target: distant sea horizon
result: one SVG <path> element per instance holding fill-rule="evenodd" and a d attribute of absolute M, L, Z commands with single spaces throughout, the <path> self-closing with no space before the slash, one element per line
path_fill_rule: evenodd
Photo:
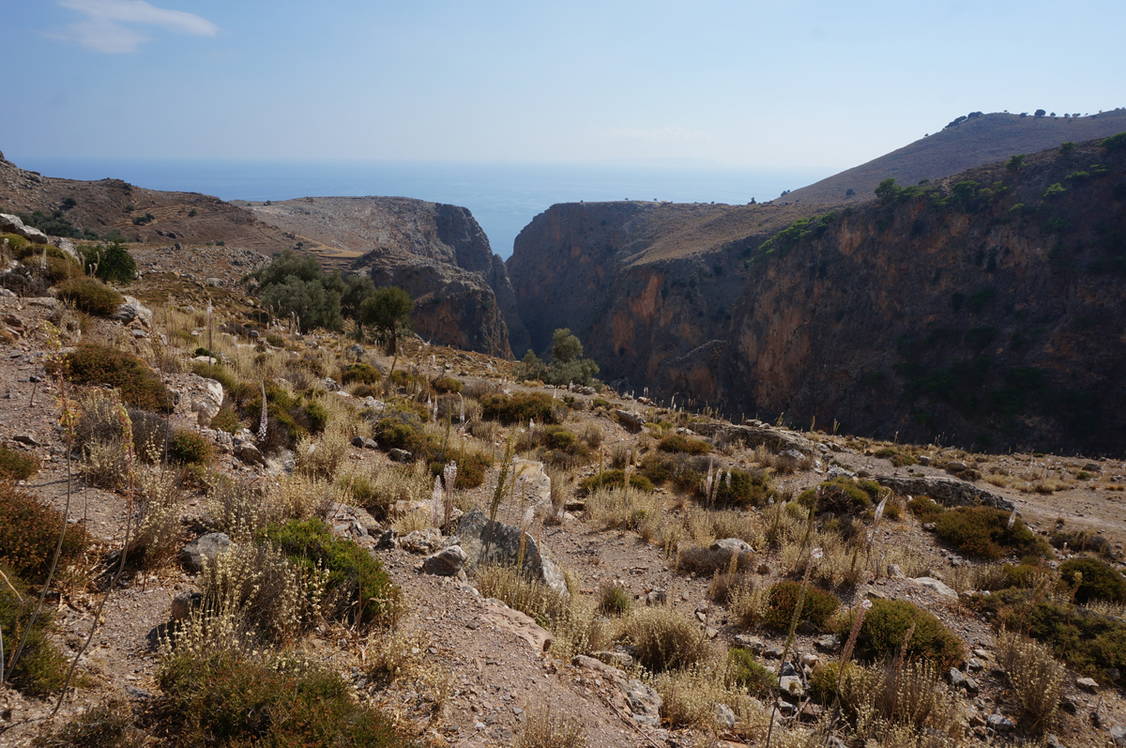
<path fill-rule="evenodd" d="M 21 167 L 53 177 L 87 180 L 116 178 L 150 189 L 205 193 L 225 200 L 276 201 L 308 196 L 399 196 L 468 207 L 487 235 L 493 251 L 505 258 L 511 255 L 515 236 L 537 215 L 555 203 L 630 199 L 741 204 L 776 199 L 783 190 L 796 189 L 833 172 L 807 169 L 777 170 L 742 167 L 527 164 L 497 164 L 409 162 L 270 161 L 24 157 L 12 154 L 7 157 Z"/>

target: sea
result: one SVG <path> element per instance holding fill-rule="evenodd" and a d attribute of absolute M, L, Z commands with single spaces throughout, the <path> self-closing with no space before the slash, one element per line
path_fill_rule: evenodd
<path fill-rule="evenodd" d="M 535 216 L 555 203 L 628 199 L 741 204 L 774 199 L 784 190 L 797 188 L 829 175 L 811 170 L 773 170 L 700 166 L 509 164 L 351 161 L 266 161 L 28 157 L 10 154 L 8 158 L 22 167 L 48 176 L 87 180 L 113 177 L 151 189 L 201 192 L 227 200 L 281 200 L 306 196 L 400 196 L 467 206 L 487 234 L 494 252 L 508 258 L 516 236 Z"/>

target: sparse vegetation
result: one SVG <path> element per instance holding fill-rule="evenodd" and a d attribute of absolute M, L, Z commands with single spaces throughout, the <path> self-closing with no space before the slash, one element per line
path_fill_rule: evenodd
<path fill-rule="evenodd" d="M 1104 562 L 1094 558 L 1079 558 L 1066 561 L 1060 565 L 1059 572 L 1062 583 L 1073 595 L 1075 602 L 1083 604 L 1093 601 L 1105 601 L 1118 604 L 1126 603 L 1126 578 L 1121 572 Z"/>
<path fill-rule="evenodd" d="M 653 607 L 638 609 L 623 621 L 620 638 L 630 644 L 639 663 L 650 672 L 658 673 L 670 670 L 686 669 L 701 663 L 708 654 L 707 637 L 694 620 L 671 608 Z"/>
<path fill-rule="evenodd" d="M 4 656 L 6 660 L 6 681 L 18 690 L 32 697 L 44 697 L 57 691 L 65 682 L 66 660 L 50 640 L 47 630 L 51 620 L 50 614 L 41 610 L 34 616 L 36 596 L 28 590 L 14 570 L 0 565 L 0 572 L 4 576 L 0 581 L 0 634 L 5 645 Z M 13 659 L 15 644 L 23 639 L 23 649 L 18 660 Z M 11 540 L 0 538 L 0 542 Z M 6 529 L 0 527 L 0 534 Z"/>
<path fill-rule="evenodd" d="M 5 446 L 0 446 L 0 481 L 9 480 L 19 481 L 28 479 L 38 471 L 40 466 L 39 461 L 34 455 Z"/>
<path fill-rule="evenodd" d="M 518 392 L 510 395 L 496 394 L 487 395 L 481 398 L 482 414 L 484 418 L 498 421 L 504 424 L 526 424 L 533 420 L 538 424 L 557 424 L 561 422 L 560 406 L 551 396 L 543 392 Z"/>
<path fill-rule="evenodd" d="M 126 404 L 143 409 L 158 412 L 171 412 L 173 407 L 172 396 L 157 374 L 140 359 L 126 352 L 111 347 L 93 344 L 83 344 L 64 356 L 61 361 L 50 365 L 50 369 L 77 384 L 110 386 L 117 389 Z"/>
<path fill-rule="evenodd" d="M 987 506 L 958 507 L 945 511 L 934 520 L 938 537 L 964 554 L 975 558 L 994 560 L 1010 555 L 1025 556 L 1043 556 L 1050 552 L 1047 544 L 1030 530 L 1019 517 L 1014 518 L 1010 527 L 1010 513 Z"/>
<path fill-rule="evenodd" d="M 94 278 L 86 277 L 77 277 L 65 281 L 59 284 L 58 289 L 59 297 L 73 304 L 78 310 L 97 316 L 108 316 L 114 313 L 124 300 L 123 296 L 113 289 Z"/>

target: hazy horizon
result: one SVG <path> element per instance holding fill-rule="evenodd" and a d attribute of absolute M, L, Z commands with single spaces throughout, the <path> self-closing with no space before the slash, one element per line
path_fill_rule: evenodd
<path fill-rule="evenodd" d="M 1092 113 L 1126 103 L 1105 98 L 1117 90 L 1126 52 L 1116 38 L 1126 19 L 1126 6 L 1101 0 L 1061 7 L 1047 2 L 997 2 L 986 7 L 954 0 L 914 8 L 891 2 L 759 4 L 716 0 L 686 5 L 669 1 L 540 5 L 507 0 L 473 5 L 438 0 L 403 6 L 347 0 L 317 7 L 214 0 L 54 0 L 38 3 L 4 1 L 10 59 L 30 61 L 5 86 L 25 114 L 0 123 L 0 149 L 16 161 L 42 157 L 168 159 L 340 160 L 512 164 L 560 164 L 814 170 L 827 175 L 900 147 L 970 111 L 1048 111 Z"/>

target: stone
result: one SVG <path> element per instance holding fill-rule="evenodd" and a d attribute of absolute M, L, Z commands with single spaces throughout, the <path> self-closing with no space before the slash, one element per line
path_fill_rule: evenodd
<path fill-rule="evenodd" d="M 664 701 L 656 690 L 639 680 L 632 679 L 627 681 L 622 689 L 631 712 L 635 720 L 642 724 L 653 726 L 660 726 L 660 709 Z"/>
<path fill-rule="evenodd" d="M 409 552 L 419 554 L 429 554 L 435 552 L 443 546 L 441 533 L 435 528 L 426 528 L 419 530 L 415 530 L 400 538 L 398 542 L 400 548 Z"/>
<path fill-rule="evenodd" d="M 1098 691 L 1099 685 L 1095 680 L 1089 677 L 1080 677 L 1075 682 L 1076 686 L 1082 690 L 1090 693 L 1094 693 Z"/>
<path fill-rule="evenodd" d="M 396 532 L 392 529 L 387 529 L 378 536 L 375 546 L 377 550 L 388 550 L 392 549 L 396 546 L 397 540 Z"/>
<path fill-rule="evenodd" d="M 1062 743 L 1056 735 L 1052 734 L 1047 734 L 1045 737 L 1045 744 L 1047 748 L 1065 748 L 1064 744 Z"/>
<path fill-rule="evenodd" d="M 442 576 L 456 576 L 462 569 L 466 560 L 466 554 L 459 545 L 453 545 L 428 557 L 423 561 L 422 570 L 427 573 Z"/>
<path fill-rule="evenodd" d="M 635 412 L 629 411 L 622 409 L 615 409 L 614 414 L 618 422 L 627 430 L 633 433 L 637 433 L 641 431 L 646 422 L 643 416 Z"/>
<path fill-rule="evenodd" d="M 603 650 L 591 652 L 591 656 L 610 666 L 625 670 L 633 666 L 634 658 L 625 652 Z"/>
<path fill-rule="evenodd" d="M 202 594 L 198 592 L 183 592 L 173 598 L 170 610 L 170 620 L 175 622 L 185 619 L 197 608 L 202 604 Z"/>
<path fill-rule="evenodd" d="M 45 244 L 49 243 L 49 237 L 42 231 L 38 229 L 27 225 L 17 216 L 12 214 L 0 213 L 0 233 L 12 233 L 23 237 L 34 243 Z"/>
<path fill-rule="evenodd" d="M 232 543 L 231 539 L 223 532 L 212 532 L 204 535 L 189 543 L 181 550 L 180 559 L 184 567 L 190 572 L 198 573 L 203 570 L 205 563 L 212 561 L 219 555 L 229 549 Z"/>
<path fill-rule="evenodd" d="M 900 476 L 886 475 L 874 477 L 876 481 L 901 495 L 925 495 L 946 506 L 962 506 L 985 505 L 1009 511 L 1013 509 L 1012 503 L 995 494 L 980 488 L 969 482 L 943 476 Z"/>
<path fill-rule="evenodd" d="M 977 693 L 979 689 L 977 681 L 971 677 L 967 676 L 956 668 L 951 667 L 947 673 L 947 679 L 953 688 L 964 690 L 971 694 Z"/>
<path fill-rule="evenodd" d="M 710 546 L 693 546 L 683 549 L 680 554 L 679 562 L 682 569 L 699 574 L 710 575 L 718 571 L 724 571 L 730 568 L 733 558 L 738 569 L 749 569 L 753 563 L 753 548 L 748 544 L 739 538 L 725 538 L 714 541 Z"/>
<path fill-rule="evenodd" d="M 940 595 L 956 599 L 958 598 L 958 593 L 941 581 L 932 577 L 925 576 L 911 579 L 912 582 L 920 586 L 930 589 Z"/>
<path fill-rule="evenodd" d="M 131 296 L 125 295 L 122 303 L 109 318 L 128 324 L 137 319 L 145 328 L 151 326 L 153 315 L 152 311 L 135 298 Z"/>
<path fill-rule="evenodd" d="M 1110 737 L 1114 745 L 1120 748 L 1126 745 L 1126 726 L 1122 725 L 1116 725 L 1109 728 Z"/>
<path fill-rule="evenodd" d="M 772 646 L 764 650 L 763 656 L 769 659 L 781 659 L 783 652 L 782 648 L 776 646 Z"/>
<path fill-rule="evenodd" d="M 837 637 L 831 634 L 827 634 L 819 637 L 814 640 L 814 644 L 815 648 L 824 653 L 833 653 L 839 648 L 839 641 Z"/>
<path fill-rule="evenodd" d="M 893 578 L 902 578 L 906 576 L 901 566 L 893 563 L 888 565 L 887 572 L 888 577 Z"/>
<path fill-rule="evenodd" d="M 764 651 L 766 647 L 765 643 L 760 639 L 756 637 L 744 634 L 738 634 L 734 636 L 734 641 L 737 646 L 748 650 L 757 655 L 761 655 Z"/>
<path fill-rule="evenodd" d="M 802 683 L 802 679 L 796 675 L 782 676 L 779 680 L 779 688 L 782 692 L 793 696 L 800 697 L 804 692 L 804 687 Z"/>
<path fill-rule="evenodd" d="M 966 669 L 976 672 L 981 671 L 984 667 L 980 660 L 970 657 L 966 663 Z"/>
<path fill-rule="evenodd" d="M 667 604 L 667 592 L 663 589 L 652 589 L 647 592 L 644 599 L 647 606 L 654 606 Z"/>
<path fill-rule="evenodd" d="M 820 658 L 815 653 L 806 653 L 801 656 L 800 661 L 803 667 L 815 668 L 819 664 Z"/>
<path fill-rule="evenodd" d="M 717 726 L 724 729 L 733 729 L 735 725 L 736 719 L 734 712 L 728 705 L 721 703 L 714 704 L 714 718 Z"/>
<path fill-rule="evenodd" d="M 237 458 L 243 462 L 254 465 L 265 465 L 265 459 L 261 452 L 253 443 L 243 440 L 235 439 L 232 448 L 232 454 Z"/>
<path fill-rule="evenodd" d="M 12 436 L 13 441 L 30 446 L 40 446 L 43 444 L 36 437 L 28 433 L 20 433 Z"/>
<path fill-rule="evenodd" d="M 374 450 L 378 450 L 378 445 L 374 440 L 367 437 L 356 436 L 351 440 L 352 446 L 359 448 Z"/>
<path fill-rule="evenodd" d="M 393 462 L 406 463 L 413 461 L 413 456 L 411 452 L 400 448 L 394 448 L 388 451 L 388 456 Z"/>
<path fill-rule="evenodd" d="M 828 468 L 827 477 L 831 479 L 836 478 L 848 478 L 852 479 L 856 477 L 856 473 L 836 465 L 833 465 Z"/>
<path fill-rule="evenodd" d="M 999 713 L 993 713 L 988 716 L 985 723 L 991 728 L 997 731 L 1001 731 L 1005 732 L 1010 731 L 1015 728 L 1015 723 L 1009 718 Z"/>
<path fill-rule="evenodd" d="M 488 563 L 515 564 L 521 552 L 523 553 L 523 568 L 535 579 L 541 581 L 566 598 L 569 594 L 563 573 L 533 536 L 516 527 L 488 519 L 480 510 L 475 509 L 468 512 L 458 520 L 457 528 L 462 547 L 467 555 L 467 566 L 471 567 Z"/>

